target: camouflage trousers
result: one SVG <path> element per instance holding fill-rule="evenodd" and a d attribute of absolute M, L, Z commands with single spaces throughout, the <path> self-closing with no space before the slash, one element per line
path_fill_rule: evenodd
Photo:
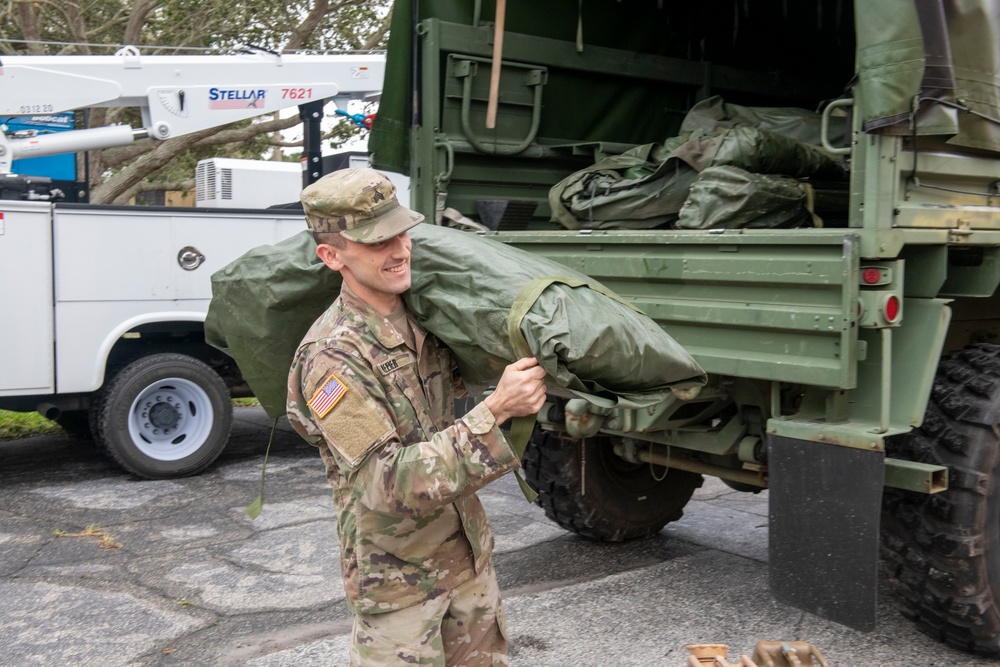
<path fill-rule="evenodd" d="M 508 665 L 505 617 L 493 568 L 491 562 L 482 573 L 445 594 L 417 605 L 389 613 L 356 615 L 350 654 L 350 667 L 410 667 L 414 665 L 438 667 L 495 667 Z"/>

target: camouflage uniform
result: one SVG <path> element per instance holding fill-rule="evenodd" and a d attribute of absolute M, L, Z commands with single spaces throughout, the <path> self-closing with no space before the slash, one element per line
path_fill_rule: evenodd
<path fill-rule="evenodd" d="M 351 665 L 387 665 L 387 650 L 399 664 L 446 665 L 482 665 L 507 664 L 504 620 L 490 560 L 493 543 L 485 512 L 474 491 L 520 465 L 486 405 L 479 404 L 457 422 L 453 417 L 454 397 L 465 393 L 448 350 L 432 336 L 416 329 L 417 355 L 393 326 L 345 285 L 339 298 L 307 333 L 295 357 L 289 379 L 288 417 L 296 430 L 320 449 L 336 505 L 343 577 L 348 603 L 357 616 Z M 463 636 L 449 636 L 448 620 L 463 604 L 454 598 L 466 589 L 474 599 L 496 599 L 486 606 L 467 605 L 467 617 L 459 623 Z M 398 637 L 408 626 L 416 644 L 403 645 Z M 387 640 L 381 639 L 387 624 L 397 631 Z M 470 636 L 477 632 L 486 633 L 487 641 Z M 334 406 L 325 392 L 332 389 Z"/>
<path fill-rule="evenodd" d="M 336 503 L 342 571 L 348 603 L 356 616 L 350 663 L 356 667 L 384 667 L 392 664 L 477 667 L 507 664 L 504 619 L 491 560 L 493 540 L 484 510 L 474 491 L 520 464 L 489 411 L 483 403 L 455 422 L 454 397 L 465 392 L 448 349 L 417 327 L 408 343 L 391 322 L 351 291 L 346 280 L 340 296 L 305 336 L 295 356 L 289 378 L 288 417 L 298 433 L 319 447 Z M 301 197 L 308 226 L 316 233 L 337 233 L 355 243 L 376 244 L 391 240 L 423 220 L 422 215 L 399 204 L 391 181 L 372 169 L 350 169 L 332 173 L 303 190 Z"/>

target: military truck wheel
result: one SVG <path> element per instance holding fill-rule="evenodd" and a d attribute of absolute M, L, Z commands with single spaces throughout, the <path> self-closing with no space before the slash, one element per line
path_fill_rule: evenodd
<path fill-rule="evenodd" d="M 524 473 L 527 482 L 540 493 L 537 502 L 545 511 L 547 517 L 569 531 L 594 540 L 615 542 L 654 536 L 669 522 L 681 518 L 683 508 L 703 481 L 700 475 L 670 468 L 661 479 L 662 469 L 650 469 L 649 465 L 630 463 L 613 454 L 613 441 L 607 437 L 588 438 L 582 441 L 563 440 L 557 434 L 536 428 L 523 456 Z"/>
<path fill-rule="evenodd" d="M 931 495 L 887 489 L 883 506 L 882 563 L 898 595 L 901 611 L 930 636 L 967 651 L 989 656 L 1000 655 L 1000 478 L 1000 345 L 975 345 L 948 356 L 940 363 L 923 426 L 890 444 L 886 452 L 891 457 L 949 466 L 949 490 Z"/>
<path fill-rule="evenodd" d="M 232 407 L 228 389 L 220 377 L 206 364 L 189 356 L 171 353 L 162 353 L 140 358 L 127 365 L 110 380 L 102 394 L 99 431 L 103 448 L 126 470 L 145 478 L 160 479 L 192 475 L 206 468 L 219 456 L 228 440 L 232 419 Z"/>

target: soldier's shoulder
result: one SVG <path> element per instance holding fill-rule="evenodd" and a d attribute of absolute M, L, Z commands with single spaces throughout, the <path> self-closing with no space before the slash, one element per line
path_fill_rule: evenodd
<path fill-rule="evenodd" d="M 371 333 L 363 317 L 347 304 L 339 299 L 316 320 L 301 341 L 300 348 L 315 344 L 324 345 L 334 344 L 338 341 L 343 341 L 343 346 L 362 345 L 371 337 Z"/>

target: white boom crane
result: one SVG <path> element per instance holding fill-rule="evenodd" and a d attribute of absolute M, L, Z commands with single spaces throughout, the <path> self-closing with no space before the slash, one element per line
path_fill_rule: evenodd
<path fill-rule="evenodd" d="M 384 54 L 352 55 L 316 55 L 282 54 L 260 51 L 236 55 L 144 56 L 134 47 L 125 47 L 113 56 L 3 56 L 0 60 L 0 116 L 38 115 L 86 108 L 128 106 L 141 109 L 143 128 L 122 125 L 45 134 L 27 132 L 8 134 L 0 130 L 0 175 L 11 173 L 12 160 L 125 145 L 144 137 L 162 140 L 292 107 L 328 99 L 343 100 L 372 98 L 382 90 L 385 65 Z"/>

